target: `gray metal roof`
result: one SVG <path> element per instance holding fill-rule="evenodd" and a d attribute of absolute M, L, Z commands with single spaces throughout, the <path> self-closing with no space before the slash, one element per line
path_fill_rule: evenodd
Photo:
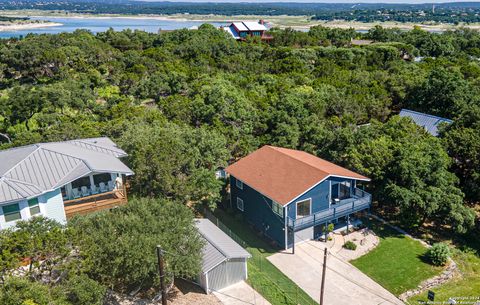
<path fill-rule="evenodd" d="M 207 241 L 205 244 L 204 248 L 202 250 L 202 272 L 205 273 L 211 270 L 223 262 L 228 259 L 223 255 L 223 254 L 210 243 Z"/>
<path fill-rule="evenodd" d="M 109 138 L 95 138 L 93 139 L 84 139 L 62 142 L 42 143 L 0 151 L 0 198 L 0 203 L 10 202 L 35 197 L 44 193 L 58 188 L 74 180 L 92 173 L 101 173 L 106 172 L 133 175 L 132 171 L 117 158 L 127 156 L 125 152 L 117 147 Z"/>
<path fill-rule="evenodd" d="M 213 224 L 209 219 L 196 219 L 196 226 L 199 232 L 206 241 L 207 242 L 203 249 L 202 272 L 206 273 L 207 272 L 219 264 L 226 260 L 236 258 L 249 258 L 252 256 L 237 243 L 219 228 Z"/>
<path fill-rule="evenodd" d="M 100 138 L 96 138 L 80 139 L 68 141 L 70 143 L 92 150 L 112 155 L 120 158 L 128 155 L 122 150 L 123 149 L 118 148 L 112 140 L 107 137 L 102 137 Z"/>
<path fill-rule="evenodd" d="M 404 117 L 408 117 L 412 119 L 414 123 L 424 128 L 429 133 L 434 136 L 438 136 L 438 125 L 441 123 L 445 123 L 450 124 L 454 122 L 448 119 L 435 116 L 406 109 L 402 109 L 399 116 Z"/>

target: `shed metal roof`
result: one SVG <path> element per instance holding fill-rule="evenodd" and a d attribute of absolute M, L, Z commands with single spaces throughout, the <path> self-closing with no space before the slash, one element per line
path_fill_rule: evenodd
<path fill-rule="evenodd" d="M 237 243 L 219 228 L 213 224 L 209 219 L 196 219 L 195 222 L 197 228 L 202 237 L 206 240 L 206 244 L 203 249 L 202 270 L 203 274 L 207 272 L 224 261 L 229 259 L 240 258 L 249 258 L 252 256 Z"/>
<path fill-rule="evenodd" d="M 282 205 L 286 205 L 299 196 L 320 182 L 330 176 L 342 177 L 360 180 L 370 181 L 369 178 L 327 161 L 305 152 L 296 150 L 271 146 L 263 146 L 263 147 L 227 167 L 226 171 L 249 186 L 271 199 Z"/>
<path fill-rule="evenodd" d="M 55 189 L 83 176 L 93 173 L 111 172 L 129 175 L 134 173 L 117 158 L 127 155 L 124 151 L 117 147 L 114 142 L 107 138 L 95 138 L 93 139 L 82 139 L 63 142 L 41 143 L 0 151 L 0 198 L 0 204 L 34 197 Z"/>
<path fill-rule="evenodd" d="M 450 124 L 454 122 L 448 119 L 439 117 L 432 115 L 418 112 L 406 109 L 402 109 L 399 116 L 404 117 L 408 117 L 412 119 L 416 124 L 424 128 L 429 133 L 434 136 L 438 136 L 438 125 L 442 123 Z"/>

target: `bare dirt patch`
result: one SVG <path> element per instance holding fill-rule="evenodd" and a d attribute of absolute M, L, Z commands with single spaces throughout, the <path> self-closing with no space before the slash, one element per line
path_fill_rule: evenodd
<path fill-rule="evenodd" d="M 207 295 L 199 286 L 184 280 L 176 279 L 175 284 L 168 294 L 168 304 L 175 305 L 189 305 L 193 304 L 198 305 L 218 305 L 222 304 L 214 294 Z M 161 303 L 161 301 L 155 302 L 151 300 L 121 295 L 116 293 L 110 292 L 105 303 L 107 305 L 157 305 Z"/>

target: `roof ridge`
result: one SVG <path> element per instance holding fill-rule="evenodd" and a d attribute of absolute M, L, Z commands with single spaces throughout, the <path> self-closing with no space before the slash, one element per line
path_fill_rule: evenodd
<path fill-rule="evenodd" d="M 202 230 L 198 230 L 204 239 L 205 239 L 226 258 L 230 258 L 230 256 L 223 251 L 218 244 L 213 241 L 204 234 L 200 231 Z M 229 238 L 235 243 L 237 244 L 237 242 L 212 222 L 207 218 L 203 218 L 205 222 L 206 223 L 211 222 L 207 225 L 210 225 L 221 232 L 221 233 L 225 235 Z"/>
<path fill-rule="evenodd" d="M 50 152 L 56 153 L 64 156 L 76 159 L 83 163 L 87 166 L 90 171 L 92 171 L 92 168 L 85 160 L 78 157 L 74 156 L 64 153 L 53 150 L 48 148 L 43 147 L 41 148 Z M 77 165 L 73 168 L 77 168 L 78 167 L 78 163 Z M 72 144 L 67 142 L 69 144 L 73 146 L 76 146 Z M 55 142 L 58 143 L 60 142 Z M 80 148 L 82 148 L 81 146 Z M 85 149 L 84 147 L 83 149 Z"/>
<path fill-rule="evenodd" d="M 4 182 L 11 188 L 19 195 L 22 197 L 26 197 L 21 193 L 23 192 L 19 191 L 15 185 L 11 183 L 10 182 L 8 179 L 4 179 Z"/>
<path fill-rule="evenodd" d="M 90 174 L 94 172 L 93 171 L 91 167 L 83 160 L 80 161 L 83 161 L 79 163 L 74 167 L 66 174 L 61 178 L 59 182 L 51 187 L 54 189 L 61 187 L 65 185 L 64 183 L 60 184 L 64 179 L 74 171 L 79 168 L 82 164 L 86 166 L 88 169 Z"/>
<path fill-rule="evenodd" d="M 7 175 L 21 163 L 26 159 L 32 155 L 41 148 L 39 143 L 29 145 L 25 146 L 22 147 L 36 146 L 36 148 L 13 166 L 5 172 L 2 176 L 6 176 Z M 18 147 L 16 148 L 21 148 L 22 146 Z"/>
<path fill-rule="evenodd" d="M 312 156 L 320 159 L 330 163 L 334 165 L 332 162 L 325 160 L 313 155 L 303 151 L 286 148 L 282 148 L 274 146 L 268 145 L 266 146 L 270 148 L 271 148 L 280 153 L 290 158 L 300 162 L 316 170 L 318 170 L 326 174 L 326 175 L 330 175 L 331 174 L 325 171 L 306 162 L 305 161 L 290 155 L 281 150 L 285 149 L 299 152 L 308 154 Z M 279 148 L 281 149 L 276 149 Z"/>
<path fill-rule="evenodd" d="M 2 177 L 6 180 L 4 181 L 10 181 L 32 186 L 38 189 L 38 186 L 32 183 L 25 181 L 9 177 Z"/>
<path fill-rule="evenodd" d="M 97 142 L 90 142 L 87 140 L 89 140 L 107 139 L 111 141 L 112 140 L 107 137 L 92 137 L 94 138 L 89 138 L 75 139 L 67 141 L 66 141 L 67 143 L 76 142 L 80 142 L 85 144 L 90 145 L 101 148 L 111 151 L 113 151 L 113 150 L 104 146 L 97 144 Z M 115 143 L 114 143 L 113 147 L 118 148 L 120 151 L 121 149 L 117 147 Z"/>
<path fill-rule="evenodd" d="M 203 234 L 201 234 L 204 239 L 212 246 L 218 251 L 226 258 L 231 258 L 220 248 L 219 247 L 215 242 L 214 242 Z"/>
<path fill-rule="evenodd" d="M 444 120 L 448 121 L 453 122 L 453 120 L 447 118 L 443 118 L 435 115 L 430 114 L 417 111 L 404 108 L 400 110 L 403 111 L 404 111 L 417 114 L 426 116 L 440 120 Z"/>

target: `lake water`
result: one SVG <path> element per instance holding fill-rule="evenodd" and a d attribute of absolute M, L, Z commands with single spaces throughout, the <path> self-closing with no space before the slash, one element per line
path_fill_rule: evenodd
<path fill-rule="evenodd" d="M 193 21 L 171 20 L 163 20 L 143 18 L 123 18 L 93 17 L 89 18 L 61 17 L 33 17 L 30 19 L 39 20 L 50 20 L 50 21 L 63 24 L 60 26 L 48 27 L 35 29 L 11 31 L 0 31 L 0 38 L 6 38 L 24 36 L 30 33 L 41 34 L 54 34 L 64 32 L 72 32 L 78 29 L 85 29 L 94 33 L 106 31 L 110 28 L 120 31 L 128 28 L 134 30 L 136 29 L 154 33 L 158 33 L 159 29 L 166 30 L 170 30 L 195 27 L 205 23 L 209 23 L 218 26 L 227 24 L 228 23 L 214 22 L 201 22 Z"/>

